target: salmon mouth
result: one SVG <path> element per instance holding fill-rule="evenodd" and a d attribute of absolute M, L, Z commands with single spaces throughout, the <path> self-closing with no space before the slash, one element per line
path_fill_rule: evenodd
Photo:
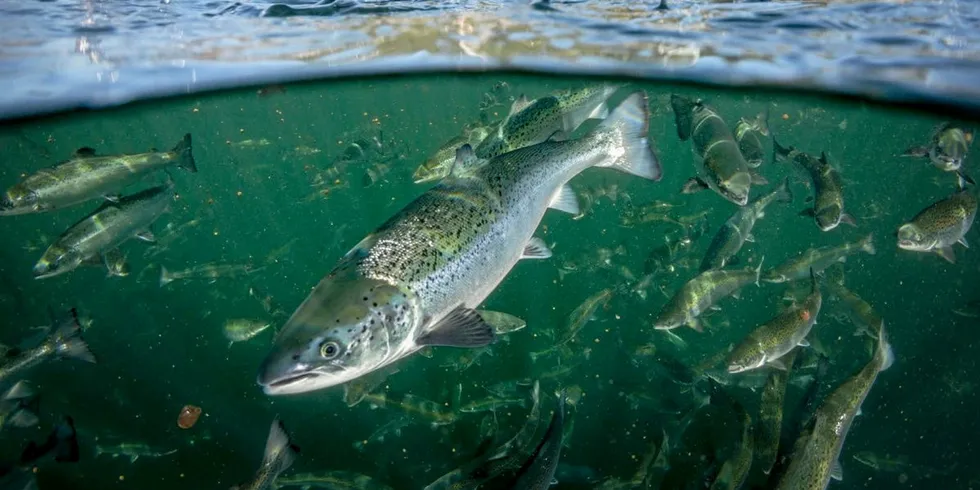
<path fill-rule="evenodd" d="M 280 388 L 288 386 L 302 381 L 307 379 L 311 379 L 317 377 L 317 375 L 313 373 L 307 373 L 303 374 L 292 376 L 278 380 L 272 382 L 264 385 L 273 388 Z"/>

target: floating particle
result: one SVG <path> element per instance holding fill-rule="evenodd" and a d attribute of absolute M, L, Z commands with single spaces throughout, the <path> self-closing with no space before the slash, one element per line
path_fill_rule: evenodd
<path fill-rule="evenodd" d="M 202 413 L 202 409 L 200 407 L 192 405 L 185 405 L 180 412 L 177 422 L 178 427 L 184 429 L 188 429 L 194 426 Z"/>

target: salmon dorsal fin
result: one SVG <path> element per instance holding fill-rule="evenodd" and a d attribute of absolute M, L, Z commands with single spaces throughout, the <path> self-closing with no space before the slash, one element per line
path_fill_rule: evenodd
<path fill-rule="evenodd" d="M 449 175 L 459 178 L 463 178 L 471 176 L 474 171 L 484 165 L 487 162 L 478 158 L 475 153 L 471 145 L 466 144 L 456 149 L 456 157 Z"/>

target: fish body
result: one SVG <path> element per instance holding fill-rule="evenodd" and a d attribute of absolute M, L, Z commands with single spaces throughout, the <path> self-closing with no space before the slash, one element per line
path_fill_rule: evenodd
<path fill-rule="evenodd" d="M 618 88 L 615 86 L 587 86 L 581 89 L 561 91 L 529 102 L 523 95 L 514 101 L 509 114 L 475 149 L 476 157 L 483 159 L 489 159 L 508 152 L 543 142 L 560 132 L 564 137 L 576 130 L 582 123 L 591 118 L 605 118 L 609 112 L 605 102 Z"/>
<path fill-rule="evenodd" d="M 96 156 L 93 150 L 86 148 L 79 150 L 74 158 L 55 167 L 32 174 L 0 196 L 0 215 L 10 215 L 43 212 L 64 208 L 93 199 L 106 198 L 114 200 L 119 191 L 141 180 L 149 174 L 175 165 L 196 173 L 196 165 L 191 152 L 191 136 L 187 134 L 170 152 L 153 152 L 130 155 Z"/>
<path fill-rule="evenodd" d="M 765 208 L 774 201 L 787 202 L 792 201 L 792 195 L 788 188 L 788 181 L 784 181 L 780 186 L 749 204 L 738 209 L 726 222 L 714 237 L 702 262 L 700 270 L 703 271 L 722 268 L 739 252 L 746 241 L 754 241 L 752 230 L 757 220 L 765 216 Z"/>
<path fill-rule="evenodd" d="M 873 235 L 870 234 L 857 242 L 840 245 L 810 249 L 770 270 L 761 278 L 765 282 L 780 283 L 803 279 L 809 276 L 810 270 L 819 273 L 838 262 L 843 262 L 849 256 L 859 252 L 863 252 L 872 255 L 876 253 L 873 241 Z"/>
<path fill-rule="evenodd" d="M 557 333 L 555 344 L 543 351 L 539 352 L 532 352 L 530 355 L 532 360 L 536 360 L 540 356 L 559 350 L 560 348 L 573 340 L 584 327 L 593 317 L 598 308 L 607 305 L 613 294 L 614 290 L 607 288 L 591 296 L 584 301 L 570 313 L 564 328 Z"/>
<path fill-rule="evenodd" d="M 958 243 L 968 247 L 965 236 L 971 227 L 976 216 L 978 200 L 972 189 L 964 189 L 949 197 L 931 205 L 916 215 L 911 221 L 900 226 L 898 230 L 898 247 L 910 251 L 936 253 L 951 263 L 955 263 L 955 254 L 952 248 L 953 244 Z"/>
<path fill-rule="evenodd" d="M 527 401 L 523 398 L 501 398 L 496 396 L 474 401 L 460 407 L 459 411 L 463 413 L 475 413 L 489 411 L 495 411 L 499 408 L 517 405 L 523 406 Z"/>
<path fill-rule="evenodd" d="M 457 420 L 457 414 L 438 403 L 412 394 L 406 394 L 399 398 L 394 398 L 382 393 L 378 394 L 370 393 L 362 398 L 375 406 L 398 409 L 406 414 L 421 418 L 428 421 L 433 427 L 452 424 Z"/>
<path fill-rule="evenodd" d="M 793 350 L 784 357 L 784 364 L 787 369 L 769 369 L 761 394 L 758 423 L 755 433 L 755 457 L 762 472 L 767 475 L 771 472 L 778 454 L 783 422 L 783 408 L 786 393 L 797 352 Z"/>
<path fill-rule="evenodd" d="M 271 322 L 249 319 L 232 319 L 225 322 L 223 329 L 225 337 L 229 340 L 230 344 L 249 340 L 265 330 L 271 326 Z"/>
<path fill-rule="evenodd" d="M 512 487 L 515 490 L 546 490 L 552 485 L 559 461 L 564 432 L 564 414 L 565 398 L 561 396 L 556 410 L 542 440 L 526 463 L 522 466 Z"/>
<path fill-rule="evenodd" d="M 104 256 L 132 237 L 138 237 L 145 240 L 152 240 L 152 235 L 149 231 L 150 225 L 169 209 L 172 198 L 169 186 L 157 186 L 123 198 L 115 202 L 107 202 L 98 209 L 69 228 L 48 248 L 34 267 L 34 279 L 48 278 L 71 271 L 87 261 L 104 262 Z"/>
<path fill-rule="evenodd" d="M 825 153 L 821 153 L 820 157 L 816 158 L 793 147 L 784 148 L 774 139 L 774 154 L 779 158 L 795 162 L 807 171 L 813 184 L 815 194 L 813 207 L 803 213 L 813 216 L 818 227 L 823 231 L 829 231 L 837 227 L 841 222 L 855 226 L 854 218 L 845 212 L 843 194 L 843 184 L 839 173 L 828 161 Z"/>
<path fill-rule="evenodd" d="M 233 487 L 232 490 L 267 490 L 275 488 L 275 482 L 280 474 L 291 466 L 300 449 L 291 443 L 290 438 L 281 421 L 277 419 L 273 421 L 267 441 L 262 462 L 251 480 L 243 484 Z"/>
<path fill-rule="evenodd" d="M 751 168 L 759 168 L 765 159 L 765 146 L 762 139 L 769 136 L 768 117 L 768 108 L 764 113 L 760 113 L 753 119 L 741 118 L 736 124 L 733 130 L 734 137 L 743 156 L 747 165 Z"/>
<path fill-rule="evenodd" d="M 129 459 L 132 464 L 140 458 L 157 458 L 177 453 L 176 449 L 165 451 L 159 450 L 142 443 L 123 443 L 118 445 L 108 446 L 96 445 L 96 456 L 104 454 L 108 455 L 114 458 L 124 458 Z"/>
<path fill-rule="evenodd" d="M 178 271 L 171 271 L 161 265 L 160 288 L 174 281 L 181 280 L 206 280 L 211 284 L 221 278 L 234 278 L 252 274 L 265 268 L 263 267 L 254 267 L 249 264 L 215 263 L 202 264 Z"/>
<path fill-rule="evenodd" d="M 749 413 L 739 406 L 740 423 L 742 429 L 740 438 L 731 457 L 724 462 L 710 488 L 712 490 L 737 490 L 743 487 L 748 477 L 753 461 L 755 446 L 753 421 Z"/>
<path fill-rule="evenodd" d="M 337 470 L 320 473 L 304 473 L 278 477 L 271 488 L 298 487 L 304 490 L 316 488 L 332 490 L 387 490 L 391 488 L 376 481 L 369 476 L 350 471 Z"/>
<path fill-rule="evenodd" d="M 281 330 L 273 349 L 260 368 L 258 381 L 270 395 L 305 392 L 340 384 L 397 361 L 428 345 L 482 347 L 493 341 L 493 332 L 474 309 L 489 295 L 521 258 L 547 258 L 551 251 L 533 234 L 549 205 L 567 210 L 573 205 L 566 198 L 574 194 L 565 182 L 591 166 L 612 167 L 654 180 L 660 178 L 660 167 L 647 142 L 647 99 L 641 91 L 630 95 L 604 122 L 579 140 L 550 141 L 504 154 L 485 162 L 478 161 L 467 146 L 461 149 L 452 174 L 404 208 L 347 253 L 334 270 L 322 280 Z"/>
<path fill-rule="evenodd" d="M 6 358 L 4 363 L 0 365 L 0 386 L 4 386 L 9 381 L 17 380 L 23 372 L 53 358 L 65 359 L 70 358 L 94 363 L 95 359 L 81 335 L 81 327 L 79 323 L 76 310 L 72 309 L 68 315 L 56 325 L 52 325 L 53 331 L 36 347 L 26 350 L 15 356 Z"/>
<path fill-rule="evenodd" d="M 758 284 L 762 264 L 761 260 L 759 266 L 755 268 L 748 268 L 737 270 L 711 270 L 703 272 L 687 282 L 681 288 L 669 301 L 660 312 L 654 324 L 656 329 L 666 330 L 685 325 L 700 331 L 701 327 L 698 317 L 722 299 L 737 293 L 744 286 L 751 283 Z"/>
<path fill-rule="evenodd" d="M 723 119 L 714 109 L 700 101 L 696 101 L 675 95 L 671 95 L 671 104 L 679 137 L 683 141 L 691 139 L 694 152 L 699 184 L 706 186 L 728 200 L 740 206 L 745 206 L 748 202 L 752 178 L 747 164 L 731 131 Z"/>
<path fill-rule="evenodd" d="M 855 335 L 866 334 L 873 337 L 873 332 L 883 321 L 882 316 L 863 298 L 846 287 L 843 281 L 843 272 L 840 267 L 836 265 L 827 270 L 826 283 L 830 292 L 846 309 L 848 318 L 859 329 Z"/>
<path fill-rule="evenodd" d="M 903 156 L 928 157 L 933 166 L 947 172 L 954 172 L 958 175 L 961 185 L 966 182 L 974 183 L 972 179 L 968 177 L 962 169 L 963 163 L 968 155 L 969 149 L 973 139 L 973 131 L 956 126 L 947 122 L 941 124 L 934 129 L 929 144 L 926 146 L 909 148 Z"/>
<path fill-rule="evenodd" d="M 842 475 L 838 459 L 850 427 L 862 404 L 881 371 L 886 369 L 893 363 L 893 356 L 883 324 L 877 327 L 877 337 L 876 346 L 871 361 L 832 392 L 817 410 L 797 441 L 788 466 L 776 488 L 780 490 L 824 490 L 833 476 L 839 479 Z"/>

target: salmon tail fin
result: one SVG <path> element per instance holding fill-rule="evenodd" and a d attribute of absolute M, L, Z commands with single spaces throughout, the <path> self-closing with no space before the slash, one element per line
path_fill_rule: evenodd
<path fill-rule="evenodd" d="M 770 108 L 771 107 L 767 106 L 762 113 L 758 114 L 756 123 L 758 132 L 764 136 L 770 136 L 769 122 Z"/>
<path fill-rule="evenodd" d="M 161 265 L 161 272 L 159 282 L 161 288 L 165 286 L 174 280 L 173 278 L 169 273 L 165 266 Z"/>
<path fill-rule="evenodd" d="M 863 239 L 862 238 L 861 245 L 861 249 L 865 252 L 871 255 L 876 255 L 876 250 L 874 244 L 873 238 L 873 234 L 870 234 Z"/>
<path fill-rule="evenodd" d="M 790 154 L 793 149 L 792 147 L 783 147 L 773 135 L 772 139 L 773 143 L 773 150 L 772 159 L 773 163 L 779 162 L 781 158 L 782 159 L 786 158 Z"/>
<path fill-rule="evenodd" d="M 759 263 L 755 270 L 756 275 L 755 280 L 755 284 L 756 286 L 760 286 L 760 284 L 761 274 L 765 258 L 763 255 L 760 259 Z"/>
<path fill-rule="evenodd" d="M 789 187 L 789 180 L 787 176 L 783 181 L 779 187 L 777 188 L 776 199 L 781 202 L 788 203 L 793 201 L 793 195 L 791 190 Z"/>
<path fill-rule="evenodd" d="M 53 346 L 59 357 L 66 358 L 72 358 L 94 363 L 96 359 L 89 349 L 87 343 L 81 338 L 81 326 L 78 320 L 76 309 L 72 308 L 69 314 L 61 322 L 50 338 L 50 345 Z"/>
<path fill-rule="evenodd" d="M 274 467 L 278 470 L 277 473 L 284 471 L 292 465 L 300 449 L 292 443 L 288 434 L 282 422 L 278 418 L 273 421 L 271 426 L 264 454 L 263 466 Z"/>
<path fill-rule="evenodd" d="M 196 163 L 193 157 L 191 143 L 192 143 L 191 134 L 187 133 L 183 137 L 171 151 L 177 155 L 177 166 L 192 173 L 196 173 L 197 171 Z"/>
<path fill-rule="evenodd" d="M 649 123 L 648 101 L 645 92 L 638 91 L 629 95 L 599 126 L 596 131 L 608 132 L 612 133 L 612 147 L 609 151 L 611 158 L 597 165 L 603 167 L 612 167 L 627 173 L 653 180 L 660 180 L 662 176 L 662 166 L 650 146 L 648 137 Z"/>
<path fill-rule="evenodd" d="M 881 357 L 880 361 L 881 365 L 879 371 L 883 371 L 894 365 L 895 356 L 891 345 L 888 341 L 884 325 L 883 319 L 878 329 L 878 334 L 879 350 L 877 356 Z"/>

